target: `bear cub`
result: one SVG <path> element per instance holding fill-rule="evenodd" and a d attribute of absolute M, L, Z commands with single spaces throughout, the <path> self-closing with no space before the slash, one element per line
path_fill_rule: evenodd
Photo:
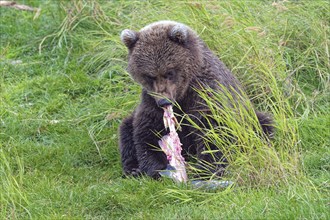
<path fill-rule="evenodd" d="M 134 80 L 142 86 L 141 102 L 129 117 L 123 120 L 119 130 L 120 136 L 119 145 L 123 170 L 126 175 L 135 175 L 145 174 L 153 178 L 158 178 L 160 170 L 166 169 L 168 162 L 166 156 L 159 148 L 158 142 L 161 137 L 167 134 L 163 124 L 163 107 L 172 103 L 179 105 L 181 109 L 173 108 L 178 115 L 183 112 L 193 117 L 197 123 L 207 123 L 200 110 L 207 107 L 195 88 L 207 88 L 221 93 L 221 86 L 229 89 L 233 94 L 242 93 L 242 87 L 236 78 L 210 50 L 192 29 L 185 25 L 174 21 L 160 21 L 148 25 L 137 32 L 127 29 L 122 31 L 120 38 L 128 49 L 128 71 Z M 218 163 L 223 159 L 220 151 L 213 156 L 203 153 L 206 149 L 205 144 L 201 138 L 201 132 L 191 126 L 183 119 L 181 126 L 182 130 L 178 132 L 183 148 L 182 154 L 186 161 L 193 157 L 199 161 L 214 165 L 211 172 L 221 177 L 225 167 L 224 163 Z M 257 111 L 256 114 L 265 136 L 271 137 L 273 133 L 272 119 L 266 114 Z M 207 146 L 216 150 L 217 146 Z M 182 119 L 179 115 L 178 122 Z M 202 165 L 199 169 L 204 169 Z"/>

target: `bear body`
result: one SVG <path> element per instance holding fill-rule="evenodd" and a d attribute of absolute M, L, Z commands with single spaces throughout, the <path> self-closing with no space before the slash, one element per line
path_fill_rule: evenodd
<path fill-rule="evenodd" d="M 220 85 L 231 90 L 235 93 L 241 93 L 242 88 L 239 82 L 225 66 L 208 48 L 195 32 L 185 25 L 172 21 L 161 21 L 148 25 L 137 32 L 130 30 L 124 30 L 121 34 L 121 39 L 128 49 L 128 71 L 134 80 L 142 86 L 141 102 L 130 116 L 123 120 L 119 130 L 120 136 L 119 145 L 123 170 L 126 175 L 138 175 L 142 173 L 154 178 L 160 177 L 158 171 L 166 169 L 168 162 L 165 155 L 158 146 L 158 142 L 161 137 L 167 134 L 163 124 L 163 110 L 160 106 L 176 102 L 180 107 L 180 111 L 174 106 L 174 111 L 179 114 L 183 112 L 194 117 L 197 123 L 203 123 L 205 119 L 201 112 L 205 105 L 195 88 L 206 87 L 221 92 Z M 211 172 L 221 175 L 225 166 L 216 162 L 222 158 L 221 151 L 214 156 L 202 153 L 205 149 L 204 143 L 201 138 L 202 134 L 191 126 L 185 126 L 186 122 L 183 118 L 182 130 L 178 132 L 183 148 L 183 155 L 187 161 L 191 156 L 197 159 L 215 165 Z M 265 134 L 269 136 L 273 131 L 270 118 L 266 114 L 255 112 Z M 178 122 L 182 119 L 179 115 Z"/>

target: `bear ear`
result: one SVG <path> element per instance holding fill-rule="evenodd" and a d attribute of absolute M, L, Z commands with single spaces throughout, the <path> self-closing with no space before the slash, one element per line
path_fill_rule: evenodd
<path fill-rule="evenodd" d="M 182 44 L 186 43 L 188 39 L 188 35 L 189 33 L 188 29 L 185 25 L 181 24 L 176 24 L 170 29 L 169 34 L 170 39 L 174 41 Z"/>
<path fill-rule="evenodd" d="M 132 48 L 134 46 L 138 39 L 138 34 L 134 31 L 127 29 L 126 29 L 122 31 L 120 35 L 121 41 L 125 44 L 127 48 Z"/>

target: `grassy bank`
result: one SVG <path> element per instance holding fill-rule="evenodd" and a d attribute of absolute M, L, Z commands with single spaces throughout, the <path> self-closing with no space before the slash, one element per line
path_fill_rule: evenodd
<path fill-rule="evenodd" d="M 4 7 L 0 7 L 0 28 L 1 38 L 0 67 L 0 218 L 9 219 L 84 219 L 88 218 L 105 219 L 220 219 L 236 218 L 249 219 L 329 219 L 330 137 L 329 74 L 330 70 L 329 57 L 329 3 L 325 1 L 238 1 L 113 1 L 76 1 L 66 2 L 29 0 L 19 2 L 41 9 L 40 15 L 35 18 L 35 12 L 22 11 Z M 137 30 L 151 22 L 165 19 L 176 20 L 191 26 L 242 82 L 255 107 L 273 114 L 277 125 L 277 133 L 271 150 L 256 154 L 254 160 L 261 161 L 256 172 L 259 181 L 254 182 L 248 178 L 233 187 L 214 191 L 197 190 L 189 186 L 180 186 L 169 180 L 155 181 L 145 177 L 137 179 L 123 178 L 119 157 L 117 129 L 121 121 L 138 104 L 140 88 L 130 78 L 125 70 L 127 63 L 127 51 L 118 38 L 120 31 L 126 28 Z M 251 170 L 255 166 L 246 160 L 236 163 L 247 169 L 235 169 L 242 171 Z M 282 175 L 276 175 L 279 168 Z"/>

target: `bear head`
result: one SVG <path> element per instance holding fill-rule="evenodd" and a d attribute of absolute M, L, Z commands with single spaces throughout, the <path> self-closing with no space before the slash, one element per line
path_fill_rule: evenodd
<path fill-rule="evenodd" d="M 172 21 L 160 21 L 148 25 L 137 32 L 127 29 L 122 31 L 121 36 L 121 41 L 125 44 L 129 51 L 128 58 L 128 71 L 134 80 L 140 84 L 146 91 L 154 97 L 158 105 L 162 105 L 171 102 L 178 102 L 184 98 L 192 80 L 200 71 L 202 60 L 202 54 L 201 43 L 197 34 L 184 24 Z"/>

